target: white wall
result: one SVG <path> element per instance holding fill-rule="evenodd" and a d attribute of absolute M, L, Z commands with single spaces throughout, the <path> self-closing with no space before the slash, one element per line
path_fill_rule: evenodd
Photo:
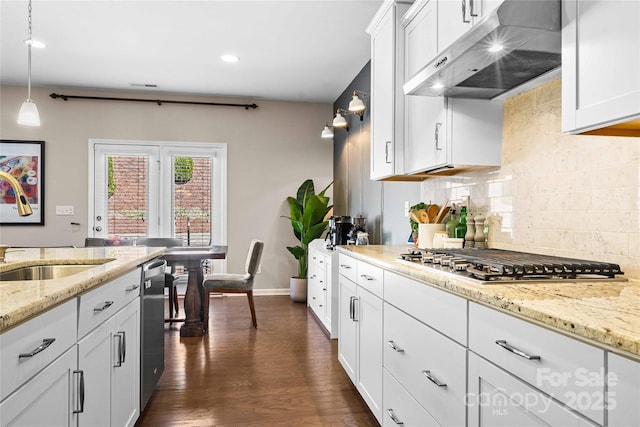
<path fill-rule="evenodd" d="M 558 79 L 504 101 L 502 165 L 498 171 L 470 174 L 422 182 L 422 200 L 443 200 L 447 198 L 459 202 L 470 196 L 472 213 L 490 214 L 489 245 L 496 248 L 555 255 L 610 262 L 620 264 L 626 276 L 640 277 L 640 138 L 570 135 L 561 133 L 561 81 Z"/>
<path fill-rule="evenodd" d="M 16 124 L 18 110 L 26 95 L 26 88 L 0 87 L 0 139 L 45 140 L 45 226 L 0 226 L 0 243 L 15 246 L 82 245 L 88 233 L 87 216 L 88 201 L 88 138 L 205 142 L 228 143 L 228 272 L 243 271 L 248 244 L 253 237 L 266 241 L 261 271 L 256 281 L 256 289 L 288 288 L 290 276 L 296 273 L 296 263 L 285 247 L 296 243 L 290 224 L 282 215 L 289 215 L 285 197 L 295 194 L 299 185 L 307 178 L 312 178 L 318 187 L 323 187 L 333 179 L 333 146 L 319 137 L 323 124 L 331 115 L 331 104 L 281 102 L 256 99 L 212 98 L 141 93 L 120 93 L 73 90 L 61 88 L 33 89 L 32 96 L 40 111 L 42 126 L 38 128 L 23 127 Z M 53 92 L 75 95 L 119 97 L 134 97 L 259 104 L 256 110 L 223 107 L 101 101 L 71 100 L 53 100 L 48 95 Z M 55 205 L 71 205 L 75 207 L 75 216 L 55 216 Z M 69 222 L 79 222 L 81 227 L 73 227 Z"/>

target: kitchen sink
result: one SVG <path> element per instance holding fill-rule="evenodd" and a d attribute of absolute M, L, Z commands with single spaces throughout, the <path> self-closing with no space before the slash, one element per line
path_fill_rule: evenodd
<path fill-rule="evenodd" d="M 42 280 L 56 279 L 73 275 L 95 267 L 100 264 L 59 264 L 57 265 L 40 265 L 24 267 L 0 273 L 0 281 L 19 281 Z"/>

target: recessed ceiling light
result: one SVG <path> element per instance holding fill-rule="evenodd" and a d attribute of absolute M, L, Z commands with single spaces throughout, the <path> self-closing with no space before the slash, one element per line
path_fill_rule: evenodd
<path fill-rule="evenodd" d="M 430 87 L 433 89 L 440 89 L 444 88 L 444 85 L 442 83 L 438 82 L 439 83 L 435 83 Z"/>
<path fill-rule="evenodd" d="M 234 63 L 239 61 L 239 57 L 230 54 L 226 54 L 221 56 L 222 61 L 229 63 Z"/>
<path fill-rule="evenodd" d="M 495 43 L 489 47 L 488 51 L 491 52 L 498 52 L 504 49 L 504 45 L 503 45 L 499 43 Z"/>

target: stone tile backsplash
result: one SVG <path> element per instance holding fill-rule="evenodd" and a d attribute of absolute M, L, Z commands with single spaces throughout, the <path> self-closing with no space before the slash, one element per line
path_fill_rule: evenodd
<path fill-rule="evenodd" d="M 497 170 L 426 180 L 421 185 L 422 201 L 441 203 L 446 197 L 457 204 L 470 199 L 470 212 L 488 215 L 489 247 L 606 261 L 620 264 L 626 276 L 640 277 L 640 138 L 569 135 L 561 133 L 561 80 L 557 79 L 505 101 L 504 108 L 502 166 Z"/>

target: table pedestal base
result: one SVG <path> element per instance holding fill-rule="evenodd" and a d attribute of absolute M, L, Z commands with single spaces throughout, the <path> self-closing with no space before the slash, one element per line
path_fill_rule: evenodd
<path fill-rule="evenodd" d="M 188 272 L 188 279 L 187 288 L 184 301 L 184 306 L 186 318 L 184 323 L 180 329 L 180 337 L 200 337 L 206 334 L 201 312 L 202 308 L 201 299 L 203 293 L 200 288 L 202 287 L 202 272 L 199 260 L 196 266 L 194 263 L 184 267 Z"/>

